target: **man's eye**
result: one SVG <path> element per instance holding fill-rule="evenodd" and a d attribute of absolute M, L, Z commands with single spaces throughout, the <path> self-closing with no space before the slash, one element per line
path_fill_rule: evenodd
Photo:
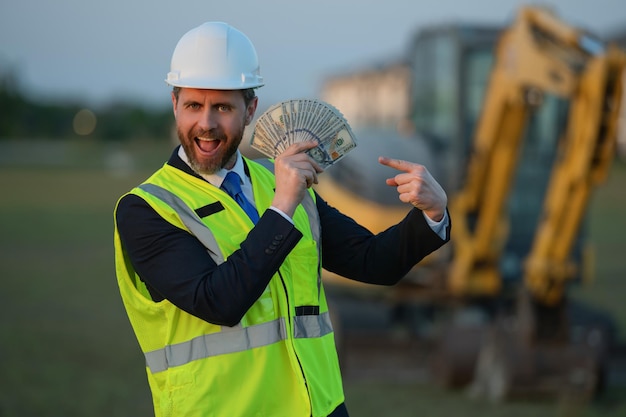
<path fill-rule="evenodd" d="M 193 110 L 197 110 L 201 108 L 201 104 L 197 102 L 188 102 L 184 104 L 184 108 L 187 109 Z"/>
<path fill-rule="evenodd" d="M 230 111 L 231 107 L 227 105 L 219 105 L 218 108 L 219 111 L 222 112 L 226 112 Z"/>

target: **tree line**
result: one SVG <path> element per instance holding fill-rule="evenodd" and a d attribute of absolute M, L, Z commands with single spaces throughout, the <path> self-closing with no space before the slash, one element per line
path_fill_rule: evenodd
<path fill-rule="evenodd" d="M 30 98 L 20 89 L 17 77 L 11 72 L 0 73 L 0 139 L 38 138 L 55 139 L 65 139 L 79 136 L 74 127 L 74 119 L 79 111 L 85 108 L 85 104 L 62 102 L 37 102 Z M 171 108 L 167 105 L 162 109 L 150 109 L 136 104 L 124 102 L 115 102 L 98 109 L 90 109 L 96 116 L 95 128 L 88 135 L 101 140 L 122 141 L 141 138 L 146 139 L 166 140 L 170 138 L 173 119 Z"/>

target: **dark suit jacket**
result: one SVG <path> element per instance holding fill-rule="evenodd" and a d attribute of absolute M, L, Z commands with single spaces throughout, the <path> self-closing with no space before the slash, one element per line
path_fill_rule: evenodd
<path fill-rule="evenodd" d="M 183 310 L 211 323 L 230 326 L 237 324 L 245 313 L 261 294 L 286 257 L 302 236 L 292 224 L 272 209 L 265 211 L 258 222 L 241 244 L 241 248 L 231 255 L 224 264 L 217 266 L 206 252 L 206 248 L 189 233 L 172 225 L 162 218 L 140 197 L 130 194 L 121 199 L 116 210 L 116 222 L 122 243 L 130 258 L 137 273 L 146 284 L 154 300 L 159 301 L 166 298 Z M 445 243 L 428 225 L 421 211 L 412 208 L 401 222 L 376 236 L 325 202 L 321 197 L 317 195 L 317 204 L 322 230 L 322 267 L 350 279 L 373 284 L 392 285 L 398 282 L 416 263 Z M 198 176 L 178 156 L 176 149 L 167 163 L 191 175 Z"/>

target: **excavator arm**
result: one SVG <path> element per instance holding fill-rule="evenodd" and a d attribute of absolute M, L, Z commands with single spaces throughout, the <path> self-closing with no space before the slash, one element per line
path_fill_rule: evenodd
<path fill-rule="evenodd" d="M 528 7 L 521 10 L 515 22 L 502 34 L 496 49 L 496 57 L 476 131 L 465 184 L 451 202 L 451 215 L 454 220 L 453 235 L 454 254 L 450 269 L 449 290 L 457 296 L 493 296 L 501 290 L 499 263 L 507 236 L 508 222 L 504 213 L 526 128 L 533 110 L 540 105 L 545 94 L 555 95 L 571 102 L 569 126 L 563 141 L 567 156 L 558 161 L 548 193 L 545 214 L 527 266 L 526 284 L 539 296 L 546 300 L 558 297 L 564 281 L 572 275 L 571 268 L 562 268 L 575 238 L 593 180 L 584 178 L 599 176 L 588 171 L 591 165 L 604 169 L 612 154 L 610 143 L 614 142 L 617 111 L 605 112 L 607 98 L 615 108 L 621 93 L 619 72 L 623 65 L 620 51 L 614 50 L 608 55 L 599 43 L 580 30 L 564 24 L 543 8 Z M 573 192 L 571 183 L 586 185 Z M 607 162 L 597 161 L 600 157 Z"/>
<path fill-rule="evenodd" d="M 624 53 L 614 48 L 608 48 L 606 52 L 592 57 L 587 64 L 572 98 L 569 121 L 567 129 L 546 195 L 542 217 L 530 252 L 525 263 L 525 284 L 536 300 L 548 305 L 553 305 L 562 299 L 566 283 L 576 276 L 577 265 L 570 260 L 570 254 L 594 187 L 603 182 L 614 157 L 625 64 Z"/>

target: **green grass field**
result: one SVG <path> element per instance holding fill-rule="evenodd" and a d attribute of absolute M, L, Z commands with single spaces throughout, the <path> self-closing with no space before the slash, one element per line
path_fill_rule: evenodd
<path fill-rule="evenodd" d="M 169 155 L 169 144 L 135 144 L 127 149 L 93 143 L 74 145 L 54 155 L 54 163 L 34 144 L 9 148 L 0 159 L 0 316 L 0 417 L 152 416 L 151 400 L 144 372 L 143 359 L 122 307 L 115 279 L 112 242 L 112 213 L 117 197 L 142 180 Z M 496 406 L 467 399 L 462 393 L 445 392 L 426 384 L 362 380 L 346 382 L 347 403 L 354 417 L 384 416 L 381 410 L 393 408 L 393 416 L 550 416 L 567 414 L 557 404 L 535 403 L 515 403 Z M 592 207 L 591 230 L 597 254 L 597 281 L 591 288 L 576 290 L 576 296 L 607 309 L 616 316 L 623 336 L 626 328 L 626 305 L 622 298 L 626 292 L 624 249 L 626 245 L 626 195 L 622 190 L 626 177 L 626 167 L 618 162 L 614 167 L 608 182 L 597 193 Z M 626 390 L 611 387 L 604 400 L 576 414 L 583 416 L 626 416 Z M 135 168 L 130 170 L 129 157 L 140 151 L 143 158 L 134 157 Z"/>

